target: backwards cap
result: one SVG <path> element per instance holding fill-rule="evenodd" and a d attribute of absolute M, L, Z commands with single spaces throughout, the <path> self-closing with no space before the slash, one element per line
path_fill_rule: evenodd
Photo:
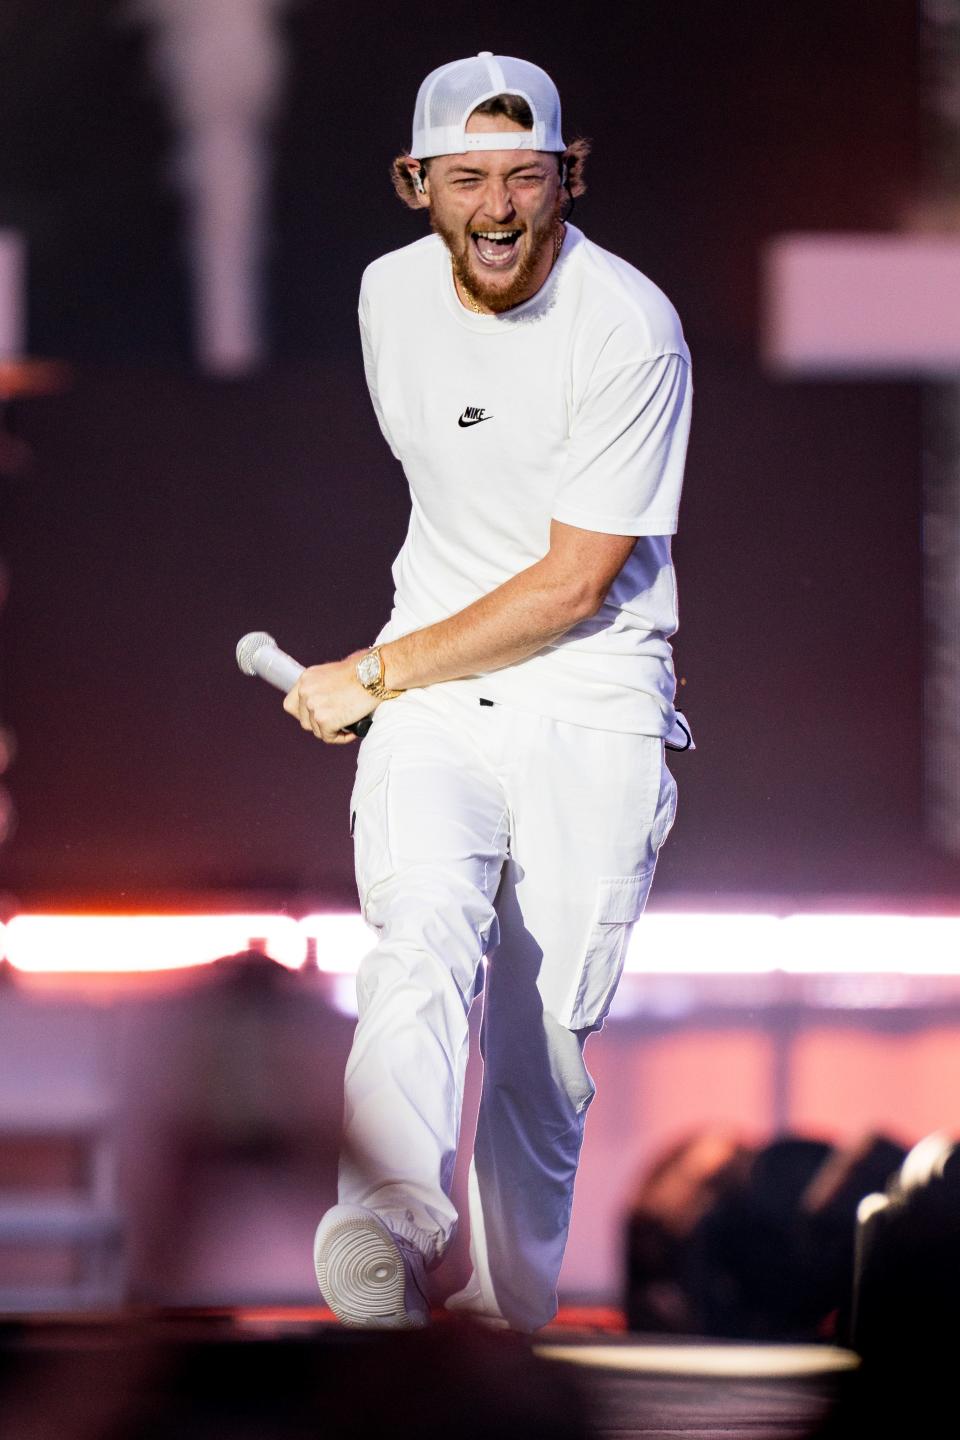
<path fill-rule="evenodd" d="M 481 52 L 476 56 L 448 63 L 430 73 L 419 88 L 415 108 L 411 156 L 420 159 L 446 154 L 463 154 L 473 150 L 522 149 L 561 153 L 566 148 L 561 136 L 560 99 L 552 79 L 538 66 L 517 58 Z M 481 102 L 503 93 L 521 96 L 529 105 L 534 123 L 531 131 L 465 133 L 469 115 Z"/>

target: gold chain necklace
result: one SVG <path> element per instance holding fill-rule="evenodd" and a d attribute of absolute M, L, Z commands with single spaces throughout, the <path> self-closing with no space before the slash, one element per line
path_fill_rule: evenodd
<path fill-rule="evenodd" d="M 554 241 L 554 253 L 551 265 L 551 270 L 558 259 L 565 240 L 565 224 L 558 221 Z M 468 307 L 476 314 L 485 314 L 483 307 L 479 305 L 470 291 L 460 282 L 459 288 L 463 291 Z"/>

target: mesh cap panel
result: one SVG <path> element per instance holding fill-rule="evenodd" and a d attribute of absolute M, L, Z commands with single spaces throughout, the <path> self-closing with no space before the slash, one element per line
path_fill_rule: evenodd
<path fill-rule="evenodd" d="M 478 56 L 452 62 L 433 70 L 420 87 L 415 108 L 411 154 L 418 159 L 443 154 L 460 154 L 479 149 L 532 149 L 557 153 L 566 149 L 561 134 L 560 100 L 555 85 L 546 72 L 525 60 L 482 52 Z M 531 131 L 466 134 L 467 118 L 481 102 L 501 93 L 520 95 L 528 103 L 535 122 Z"/>

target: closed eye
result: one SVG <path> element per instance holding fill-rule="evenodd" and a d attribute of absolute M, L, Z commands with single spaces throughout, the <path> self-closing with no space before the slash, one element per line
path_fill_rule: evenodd
<path fill-rule="evenodd" d="M 505 178 L 508 186 L 519 184 L 524 185 L 544 184 L 547 177 L 542 174 L 534 172 L 527 174 L 511 175 Z M 451 178 L 450 183 L 456 188 L 466 188 L 475 186 L 483 181 L 485 177 L 472 175 Z"/>

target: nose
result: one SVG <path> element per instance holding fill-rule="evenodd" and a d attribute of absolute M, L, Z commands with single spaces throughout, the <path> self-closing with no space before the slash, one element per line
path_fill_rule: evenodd
<path fill-rule="evenodd" d="M 515 212 L 511 196 L 506 182 L 502 179 L 491 177 L 487 181 L 484 196 L 483 207 L 485 212 L 492 220 L 503 223 L 512 218 Z"/>

